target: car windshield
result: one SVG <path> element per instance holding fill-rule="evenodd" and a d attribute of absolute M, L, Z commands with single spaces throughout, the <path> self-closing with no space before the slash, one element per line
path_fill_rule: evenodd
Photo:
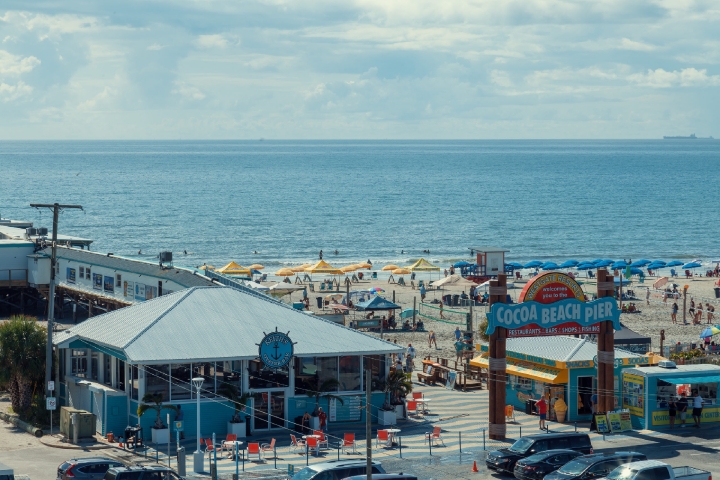
<path fill-rule="evenodd" d="M 307 467 L 303 469 L 294 474 L 292 477 L 293 480 L 309 480 L 315 475 L 319 472 L 311 467 Z"/>
<path fill-rule="evenodd" d="M 588 466 L 587 461 L 583 460 L 576 459 L 566 464 L 558 470 L 558 472 L 573 475 L 577 475 L 583 472 Z"/>
<path fill-rule="evenodd" d="M 530 463 L 541 462 L 545 460 L 549 455 L 548 454 L 543 452 L 544 453 L 538 453 L 530 456 L 525 459 L 524 461 L 526 464 Z"/>
<path fill-rule="evenodd" d="M 619 467 L 612 471 L 607 477 L 608 479 L 617 480 L 630 480 L 638 471 L 627 467 Z"/>
<path fill-rule="evenodd" d="M 525 438 L 520 438 L 522 439 L 516 441 L 509 449 L 511 451 L 517 453 L 524 454 L 530 447 L 533 443 L 533 441 L 529 439 Z"/>

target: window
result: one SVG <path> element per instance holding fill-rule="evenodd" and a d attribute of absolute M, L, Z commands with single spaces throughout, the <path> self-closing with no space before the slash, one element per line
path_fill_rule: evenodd
<path fill-rule="evenodd" d="M 171 364 L 171 401 L 191 399 L 192 397 L 192 390 L 191 379 L 192 375 L 191 364 Z"/>
<path fill-rule="evenodd" d="M 85 267 L 81 266 L 79 268 L 79 278 L 84 278 Z"/>
<path fill-rule="evenodd" d="M 563 449 L 570 448 L 571 446 L 568 438 L 556 438 L 551 441 L 552 445 L 552 449 Z"/>
<path fill-rule="evenodd" d="M 203 363 L 193 363 L 192 366 L 194 374 L 193 377 L 200 377 L 205 378 L 201 388 L 202 395 L 211 395 L 215 393 L 214 362 L 205 362 Z"/>
<path fill-rule="evenodd" d="M 94 351 L 91 351 L 91 379 L 97 381 L 99 377 L 99 353 Z"/>
<path fill-rule="evenodd" d="M 295 358 L 295 395 L 301 395 L 306 394 L 308 390 L 314 390 L 317 386 L 317 370 L 314 357 L 309 357 L 305 358 Z"/>
<path fill-rule="evenodd" d="M 594 377 L 590 376 L 585 376 L 581 377 L 577 377 L 577 386 L 578 398 L 577 413 L 581 415 L 588 415 L 592 413 L 592 409 L 593 383 Z"/>
<path fill-rule="evenodd" d="M 118 287 L 122 287 L 122 277 L 120 274 L 116 274 L 116 279 L 115 286 Z"/>
<path fill-rule="evenodd" d="M 71 365 L 71 374 L 75 376 L 85 378 L 87 370 L 87 352 L 84 350 L 72 350 Z"/>
<path fill-rule="evenodd" d="M 339 358 L 339 373 L 340 391 L 357 391 L 361 390 L 361 381 L 362 375 L 360 357 L 358 356 L 343 356 Z"/>
<path fill-rule="evenodd" d="M 110 386 L 112 385 L 111 366 L 111 356 L 107 354 L 104 354 L 104 359 L 103 363 L 104 367 L 103 384 Z"/>
<path fill-rule="evenodd" d="M 603 461 L 598 463 L 599 464 L 593 465 L 589 470 L 588 468 L 588 473 L 596 477 L 600 477 L 604 476 L 611 471 L 615 467 L 611 468 L 611 462 L 607 461 Z"/>
<path fill-rule="evenodd" d="M 320 385 L 329 380 L 337 380 L 338 376 L 338 357 L 316 357 L 316 362 L 319 386 Z"/>
<path fill-rule="evenodd" d="M 125 384 L 126 386 L 125 377 L 125 362 L 119 359 L 117 359 L 115 363 L 117 384 L 115 386 L 118 390 L 125 391 Z"/>
<path fill-rule="evenodd" d="M 130 376 L 129 380 L 130 382 L 131 392 L 130 390 L 132 400 L 138 400 L 139 394 L 139 370 L 138 365 L 130 365 Z"/>
<path fill-rule="evenodd" d="M 91 279 L 91 271 L 90 267 L 86 267 L 85 274 L 85 278 L 89 280 Z"/>
<path fill-rule="evenodd" d="M 654 473 L 655 480 L 666 480 L 670 479 L 670 475 L 667 467 L 655 467 L 657 468 L 652 469 L 653 475 Z"/>
<path fill-rule="evenodd" d="M 169 376 L 168 372 L 169 367 L 166 363 L 161 365 L 145 365 L 145 393 L 149 393 L 154 394 L 158 393 L 162 395 L 163 402 L 170 401 Z"/>
<path fill-rule="evenodd" d="M 249 380 L 250 388 L 258 389 L 281 388 L 285 388 L 289 386 L 289 371 L 288 367 L 277 370 L 268 369 L 258 360 L 249 361 L 248 369 L 249 373 Z"/>
<path fill-rule="evenodd" d="M 546 450 L 548 450 L 548 442 L 546 441 L 536 441 L 532 448 L 532 451 L 536 453 L 542 452 Z"/>
<path fill-rule="evenodd" d="M 380 390 L 381 384 L 385 381 L 386 375 L 386 359 L 385 355 L 370 355 L 364 357 L 365 367 L 366 368 L 371 370 L 371 381 L 372 383 L 371 388 L 374 392 Z"/>

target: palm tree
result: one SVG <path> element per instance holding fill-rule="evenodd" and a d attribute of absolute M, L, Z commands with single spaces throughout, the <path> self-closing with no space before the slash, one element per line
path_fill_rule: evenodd
<path fill-rule="evenodd" d="M 38 325 L 35 318 L 22 315 L 14 316 L 7 322 L 0 326 L 0 366 L 8 375 L 8 388 L 11 398 L 12 409 L 18 414 L 22 414 L 28 411 L 32 404 L 33 392 L 37 386 L 41 387 L 44 380 L 45 367 L 47 330 Z"/>
<path fill-rule="evenodd" d="M 337 392 L 340 382 L 336 379 L 327 379 L 320 384 L 316 391 L 307 390 L 307 396 L 315 399 L 315 407 L 314 414 L 318 411 L 320 400 L 323 398 L 329 399 L 334 399 L 340 402 L 341 405 L 344 405 L 344 399 L 341 397 L 330 392 Z"/>
<path fill-rule="evenodd" d="M 251 394 L 246 393 L 242 395 L 239 394 L 240 391 L 237 385 L 230 383 L 225 383 L 218 389 L 218 393 L 228 399 L 234 406 L 234 413 L 230 423 L 239 423 L 243 422 L 240 416 L 240 411 L 245 409 L 249 400 L 253 397 Z"/>
<path fill-rule="evenodd" d="M 141 400 L 145 403 L 139 404 L 137 411 L 138 417 L 142 416 L 146 411 L 151 410 L 156 411 L 157 417 L 153 428 L 158 429 L 162 429 L 166 428 L 161 419 L 161 411 L 164 409 L 170 410 L 177 412 L 178 410 L 176 406 L 172 405 L 165 405 L 162 403 L 163 399 L 163 393 L 146 393 Z"/>
<path fill-rule="evenodd" d="M 401 370 L 398 369 L 391 371 L 383 385 L 383 391 L 389 395 L 390 404 L 402 404 L 400 398 L 405 397 L 412 392 L 413 387 L 411 382 L 408 379 L 405 373 Z"/>

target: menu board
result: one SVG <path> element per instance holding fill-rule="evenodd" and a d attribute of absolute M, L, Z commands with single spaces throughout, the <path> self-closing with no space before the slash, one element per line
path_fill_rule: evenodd
<path fill-rule="evenodd" d="M 608 433 L 610 432 L 608 423 L 607 418 L 605 414 L 597 414 L 594 416 L 598 433 Z"/>
<path fill-rule="evenodd" d="M 621 422 L 621 417 L 619 412 L 611 412 L 607 414 L 607 418 L 609 423 L 609 427 L 612 432 L 618 432 L 622 431 Z"/>
<path fill-rule="evenodd" d="M 343 404 L 341 404 L 337 399 L 330 399 L 329 406 L 329 422 L 349 422 L 360 421 L 361 417 L 361 411 L 362 403 L 361 396 L 342 396 Z"/>
<path fill-rule="evenodd" d="M 621 431 L 623 431 L 632 430 L 632 426 L 631 417 L 629 412 L 622 412 L 620 413 L 621 419 Z"/>

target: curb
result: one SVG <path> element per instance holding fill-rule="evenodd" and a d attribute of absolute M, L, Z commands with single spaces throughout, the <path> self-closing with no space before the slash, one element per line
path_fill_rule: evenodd
<path fill-rule="evenodd" d="M 40 442 L 44 445 L 53 448 L 72 450 L 95 450 L 112 449 L 117 447 L 111 445 L 95 444 L 81 445 L 83 444 L 60 443 L 54 442 L 55 437 L 49 436 L 40 438 Z"/>
<path fill-rule="evenodd" d="M 5 421 L 14 425 L 17 427 L 22 429 L 40 439 L 43 435 L 43 431 L 39 428 L 32 425 L 18 418 L 17 416 L 13 416 L 3 412 L 0 412 L 0 418 Z"/>

